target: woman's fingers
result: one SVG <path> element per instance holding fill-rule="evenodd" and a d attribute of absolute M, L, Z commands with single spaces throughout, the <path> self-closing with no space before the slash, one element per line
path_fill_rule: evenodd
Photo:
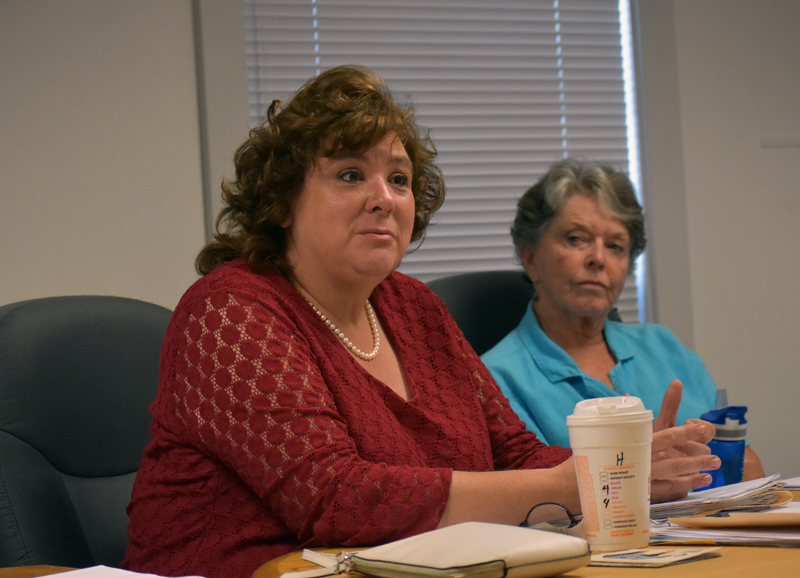
<path fill-rule="evenodd" d="M 687 456 L 708 455 L 712 452 L 707 444 L 695 441 L 691 441 L 680 444 L 676 444 L 673 448 L 676 457 L 681 456 Z"/>
<path fill-rule="evenodd" d="M 653 426 L 654 431 L 659 431 L 676 426 L 677 422 L 677 413 L 682 397 L 683 384 L 680 380 L 675 379 L 669 385 L 664 396 L 659 414 L 655 420 Z"/>
<path fill-rule="evenodd" d="M 707 486 L 711 483 L 712 479 L 711 475 L 707 474 L 692 474 L 694 475 L 668 479 L 653 480 L 651 484 L 651 499 L 652 503 L 660 503 L 672 501 L 680 499 L 686 496 L 689 491 Z"/>
<path fill-rule="evenodd" d="M 652 455 L 652 461 L 668 458 L 674 458 L 687 457 L 699 455 L 707 455 L 711 453 L 710 449 L 707 445 L 696 442 L 685 442 L 687 443 L 677 445 L 664 451 L 658 452 Z"/>
<path fill-rule="evenodd" d="M 715 434 L 714 425 L 700 420 L 689 420 L 682 426 L 669 428 L 655 432 L 653 436 L 651 471 L 651 498 L 654 503 L 679 499 L 687 495 L 688 491 L 708 485 L 711 481 L 711 476 L 700 472 L 716 470 L 721 464 L 719 457 L 711 455 L 707 443 Z"/>
<path fill-rule="evenodd" d="M 689 491 L 706 486 L 711 483 L 712 479 L 711 475 L 701 472 L 714 470 L 720 467 L 721 462 L 717 456 L 704 456 L 677 458 L 669 458 L 653 461 L 651 465 L 651 499 L 653 503 L 657 503 L 675 500 L 685 497 Z"/>
<path fill-rule="evenodd" d="M 666 451 L 689 442 L 695 442 L 701 444 L 707 444 L 714 436 L 716 431 L 713 424 L 700 420 L 689 420 L 682 426 L 673 427 L 658 431 L 654 431 L 652 446 L 652 453 Z"/>
<path fill-rule="evenodd" d="M 677 458 L 671 457 L 651 462 L 651 480 L 665 480 L 685 476 L 690 476 L 705 471 L 717 470 L 721 464 L 720 459 L 716 456 L 709 455 L 705 456 L 681 457 Z"/>

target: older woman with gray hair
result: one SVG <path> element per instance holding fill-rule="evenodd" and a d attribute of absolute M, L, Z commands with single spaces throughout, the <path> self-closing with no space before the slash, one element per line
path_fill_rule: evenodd
<path fill-rule="evenodd" d="M 511 403 L 512 407 L 543 442 L 569 447 L 565 416 L 572 414 L 575 403 L 585 399 L 629 394 L 640 398 L 658 416 L 663 404 L 666 414 L 670 413 L 673 417 L 656 419 L 656 429 L 674 425 L 674 411 L 666 412 L 667 406 L 679 406 L 676 422 L 699 418 L 702 413 L 714 409 L 716 386 L 698 355 L 683 346 L 668 328 L 654 324 L 624 324 L 608 318 L 619 297 L 636 258 L 646 247 L 642 209 L 627 176 L 609 167 L 569 159 L 555 163 L 545 175 L 522 196 L 511 232 L 519 258 L 534 287 L 534 300 L 518 326 L 481 358 Z M 756 454 L 748 447 L 745 460 L 745 480 L 765 475 Z"/>

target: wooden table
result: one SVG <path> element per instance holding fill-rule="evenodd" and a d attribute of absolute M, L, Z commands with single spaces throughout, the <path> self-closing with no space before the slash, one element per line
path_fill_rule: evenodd
<path fill-rule="evenodd" d="M 800 576 L 800 548 L 766 547 L 721 546 L 721 557 L 660 568 L 635 568 L 585 567 L 563 574 L 565 578 L 682 578 L 699 575 L 703 578 L 749 578 L 786 577 Z M 265 563 L 253 573 L 252 578 L 278 578 L 282 573 L 297 570 L 302 570 L 319 567 L 301 559 L 302 552 L 293 552 Z M 362 574 L 356 572 L 344 575 L 353 578 L 361 578 Z M 320 549 L 326 552 L 337 553 L 341 549 Z"/>
<path fill-rule="evenodd" d="M 655 569 L 647 568 L 631 568 L 585 567 L 563 574 L 564 578 L 685 578 L 695 576 L 706 578 L 760 578 L 800 576 L 800 548 L 758 547 L 745 547 L 723 546 L 720 551 L 722 555 L 718 558 L 693 562 Z M 277 578 L 285 572 L 315 568 L 314 564 L 301 560 L 301 552 L 293 552 L 265 563 L 253 573 L 252 578 Z M 9 568 L 0 568 L 0 578 L 32 578 L 72 570 L 64 567 L 40 565 Z M 345 575 L 351 578 L 361 578 L 362 574 L 356 572 Z M 337 553 L 341 549 L 320 549 L 326 552 Z"/>
<path fill-rule="evenodd" d="M 10 567 L 0 568 L 0 578 L 32 578 L 74 570 L 74 568 L 46 565 L 34 565 L 30 566 Z"/>

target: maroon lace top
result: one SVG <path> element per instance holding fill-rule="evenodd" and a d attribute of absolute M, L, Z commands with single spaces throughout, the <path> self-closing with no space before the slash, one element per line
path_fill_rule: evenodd
<path fill-rule="evenodd" d="M 400 357 L 411 396 L 407 402 L 369 374 L 350 355 L 302 297 L 283 277 L 254 275 L 241 260 L 235 260 L 204 276 L 189 289 L 176 308 L 164 341 L 157 398 L 152 405 L 152 440 L 145 450 L 128 510 L 130 543 L 122 567 L 169 576 L 188 575 L 246 578 L 265 561 L 304 546 L 369 545 L 394 540 L 435 528 L 446 506 L 452 470 L 481 471 L 554 466 L 569 457 L 569 450 L 540 443 L 520 421 L 439 300 L 422 283 L 395 272 L 375 289 L 371 301 Z"/>

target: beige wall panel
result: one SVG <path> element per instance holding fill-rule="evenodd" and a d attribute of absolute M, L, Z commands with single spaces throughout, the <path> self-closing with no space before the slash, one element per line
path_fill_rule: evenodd
<path fill-rule="evenodd" d="M 800 476 L 797 409 L 800 405 L 800 388 L 795 383 L 800 372 L 800 304 L 797 289 L 800 285 L 800 181 L 797 177 L 800 155 L 800 3 L 790 0 L 675 0 L 674 7 L 690 255 L 695 346 L 719 386 L 729 389 L 729 403 L 749 406 L 751 440 L 770 474 L 778 471 L 785 476 Z M 773 148 L 762 144 L 780 141 L 793 146 Z"/>
<path fill-rule="evenodd" d="M 0 3 L 0 156 L 0 242 L 3 248 L 0 304 L 42 296 L 72 294 L 108 294 L 134 297 L 172 307 L 195 277 L 192 260 L 204 241 L 203 213 L 191 1 L 59 0 L 11 0 Z"/>

